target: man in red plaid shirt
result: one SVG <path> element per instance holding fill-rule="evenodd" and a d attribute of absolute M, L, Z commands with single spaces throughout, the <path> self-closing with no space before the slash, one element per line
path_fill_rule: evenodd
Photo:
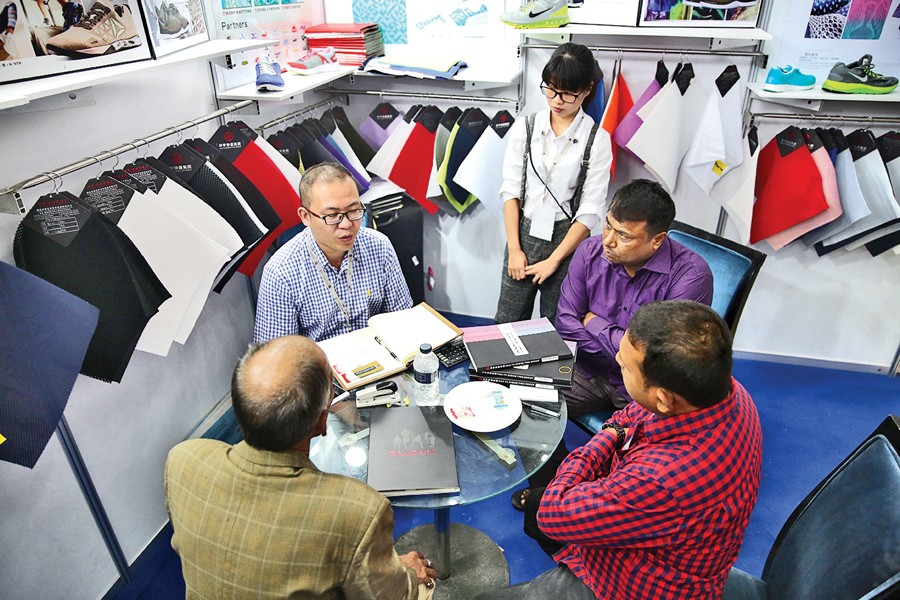
<path fill-rule="evenodd" d="M 537 515 L 542 547 L 555 550 L 556 567 L 525 584 L 479 596 L 480 600 L 537 598 L 698 600 L 720 598 L 730 568 L 734 563 L 757 496 L 761 466 L 761 432 L 757 410 L 746 390 L 732 376 L 731 331 L 711 308 L 690 301 L 674 300 L 646 304 L 632 317 L 617 356 L 627 391 L 635 401 L 614 415 L 586 445 L 569 454 L 543 493 Z"/>

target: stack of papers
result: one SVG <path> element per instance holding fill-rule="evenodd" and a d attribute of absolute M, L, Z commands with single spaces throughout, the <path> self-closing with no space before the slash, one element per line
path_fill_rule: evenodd
<path fill-rule="evenodd" d="M 333 47 L 335 51 L 335 60 L 340 64 L 348 66 L 360 66 L 370 58 L 384 55 L 384 47 L 381 29 L 377 23 L 325 23 L 307 28 L 305 33 L 307 38 L 309 51 L 313 52 Z"/>

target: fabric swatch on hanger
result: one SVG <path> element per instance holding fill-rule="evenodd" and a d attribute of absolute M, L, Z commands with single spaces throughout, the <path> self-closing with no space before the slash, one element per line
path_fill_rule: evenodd
<path fill-rule="evenodd" d="M 120 382 L 145 325 L 170 296 L 150 266 L 126 234 L 107 218 L 70 193 L 62 192 L 41 197 L 18 226 L 14 241 L 14 255 L 17 266 L 47 281 L 99 308 L 98 323 L 87 350 L 80 373 L 107 382 Z"/>
<path fill-rule="evenodd" d="M 423 106 L 414 104 L 403 118 L 399 120 L 399 124 L 393 131 L 390 136 L 377 151 L 374 158 L 366 167 L 369 172 L 385 179 L 390 179 L 390 174 L 398 156 L 414 127 L 413 118 Z"/>
<path fill-rule="evenodd" d="M 843 211 L 841 205 L 835 170 L 824 144 L 815 132 L 810 130 L 801 130 L 813 161 L 818 169 L 822 183 L 823 192 L 828 208 L 824 211 L 806 220 L 792 226 L 767 238 L 767 242 L 776 251 L 805 234 L 840 217 Z"/>
<path fill-rule="evenodd" d="M 484 132 L 489 126 L 490 120 L 479 108 L 475 107 L 466 110 L 455 125 L 448 143 L 444 161 L 441 166 L 438 173 L 438 181 L 447 199 L 461 215 L 468 208 L 479 199 L 453 180 L 461 164 Z"/>
<path fill-rule="evenodd" d="M 670 83 L 647 103 L 638 113 L 643 123 L 627 144 L 628 149 L 644 162 L 645 166 L 670 193 L 675 188 L 681 163 L 690 146 L 698 127 L 701 114 L 695 107 L 704 105 L 707 95 L 695 79 L 692 65 L 688 63 L 683 66 Z"/>
<path fill-rule="evenodd" d="M 438 170 L 445 157 L 448 142 L 453 128 L 463 111 L 457 107 L 450 107 L 444 114 L 439 123 L 435 136 L 434 155 L 428 185 L 428 198 L 439 207 L 442 212 L 452 215 L 459 214 L 446 198 L 438 182 Z"/>
<path fill-rule="evenodd" d="M 596 88 L 596 92 L 594 97 L 591 102 L 583 106 L 584 112 L 593 119 L 595 123 L 600 123 L 606 107 L 606 94 L 604 78 L 604 74 L 595 60 L 595 66 L 598 73 L 598 79 L 595 84 Z"/>
<path fill-rule="evenodd" d="M 743 244 L 749 244 L 755 194 L 755 186 L 757 171 L 757 165 L 760 153 L 758 138 L 758 133 L 755 127 L 751 127 L 742 141 L 743 157 L 740 165 L 727 171 L 712 189 L 709 196 L 723 207 L 729 217 L 726 227 L 732 228 L 736 231 L 738 240 Z"/>
<path fill-rule="evenodd" d="M 599 122 L 602 128 L 612 136 L 618 127 L 621 121 L 630 111 L 634 104 L 630 91 L 622 74 L 622 62 L 620 58 L 615 64 L 613 72 L 609 101 Z M 614 181 L 615 177 L 617 150 L 617 145 L 611 145 L 612 160 L 610 170 L 610 182 Z"/>
<path fill-rule="evenodd" d="M 853 159 L 846 139 L 839 130 L 828 131 L 836 144 L 835 172 L 842 209 L 842 214 L 839 218 L 804 235 L 800 240 L 809 248 L 846 229 L 871 213 L 861 190 L 853 163 Z"/>
<path fill-rule="evenodd" d="M 435 214 L 438 210 L 438 206 L 428 199 L 428 183 L 430 178 L 433 162 L 434 142 L 437 128 L 443 112 L 435 106 L 427 106 L 418 113 L 413 121 L 413 126 L 407 139 L 400 151 L 390 173 L 389 179 L 401 187 L 430 214 Z"/>
<path fill-rule="evenodd" d="M 30 468 L 34 467 L 54 432 L 64 411 L 98 321 L 99 310 L 87 302 L 25 271 L 0 261 L 0 346 L 0 433 L 6 440 L 0 444 L 0 460 Z"/>
<path fill-rule="evenodd" d="M 662 60 L 657 62 L 657 69 L 655 77 L 630 109 L 621 120 L 612 135 L 612 141 L 633 156 L 635 155 L 627 148 L 627 144 L 643 123 L 638 113 L 653 97 L 657 95 L 668 81 L 668 70 Z"/>
<path fill-rule="evenodd" d="M 716 80 L 716 89 L 709 95 L 706 104 L 702 110 L 698 128 L 682 163 L 682 169 L 707 195 L 713 187 L 728 170 L 739 166 L 744 156 L 742 137 L 744 88 L 735 65 L 729 65 Z"/>
<path fill-rule="evenodd" d="M 342 107 L 338 106 L 325 111 L 324 115 L 332 119 L 350 145 L 362 165 L 368 164 L 374 156 L 375 150 L 352 125 Z"/>
<path fill-rule="evenodd" d="M 402 115 L 389 103 L 381 101 L 360 124 L 357 130 L 365 142 L 377 153 L 394 132 L 403 122 Z M 372 159 L 370 158 L 365 164 L 371 163 Z"/>
<path fill-rule="evenodd" d="M 503 161 L 509 139 L 508 132 L 516 120 L 506 109 L 497 112 L 491 120 L 488 127 L 478 139 L 472 149 L 462 162 L 453 180 L 457 184 L 479 199 L 484 206 L 496 214 L 501 214 L 503 209 L 499 194 L 503 179 Z"/>
<path fill-rule="evenodd" d="M 820 173 L 807 147 L 799 128 L 790 126 L 775 136 L 761 151 L 757 168 L 756 189 L 757 200 L 754 206 L 750 240 L 751 244 L 760 241 L 827 210 L 828 206 L 824 196 Z"/>

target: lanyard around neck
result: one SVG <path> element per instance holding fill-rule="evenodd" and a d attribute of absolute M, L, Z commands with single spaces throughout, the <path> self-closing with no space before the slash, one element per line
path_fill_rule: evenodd
<path fill-rule="evenodd" d="M 335 302 L 345 319 L 348 329 L 352 331 L 351 319 L 350 314 L 344 302 L 336 292 L 327 275 L 323 266 L 316 257 L 307 239 L 305 244 L 309 255 L 316 268 L 319 275 L 323 283 Z M 349 296 L 351 289 L 353 265 L 353 248 L 352 246 L 347 255 L 348 265 L 346 273 L 348 294 Z"/>

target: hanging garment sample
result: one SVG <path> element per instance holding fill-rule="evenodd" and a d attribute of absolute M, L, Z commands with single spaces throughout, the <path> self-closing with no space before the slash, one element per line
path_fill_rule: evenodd
<path fill-rule="evenodd" d="M 439 207 L 428 199 L 428 183 L 430 178 L 433 162 L 434 142 L 437 128 L 443 112 L 435 106 L 428 106 L 419 111 L 415 118 L 409 135 L 398 155 L 388 179 L 401 187 L 430 214 L 435 214 Z"/>
<path fill-rule="evenodd" d="M 14 255 L 17 266 L 52 283 L 98 308 L 100 312 L 97 327 L 88 347 L 80 372 L 85 375 L 108 382 L 120 382 L 146 324 L 170 296 L 147 262 L 125 233 L 108 219 L 70 193 L 63 192 L 41 197 L 19 225 L 14 242 Z"/>
<path fill-rule="evenodd" d="M 836 145 L 838 151 L 835 160 L 835 172 L 842 209 L 842 215 L 837 219 L 804 235 L 801 239 L 806 246 L 810 247 L 847 228 L 854 223 L 871 214 L 860 187 L 853 163 L 853 159 L 846 139 L 838 129 L 829 132 Z"/>
<path fill-rule="evenodd" d="M 265 253 L 277 237 L 300 222 L 298 211 L 300 207 L 299 189 L 295 188 L 277 165 L 249 136 L 243 133 L 238 125 L 226 125 L 219 128 L 210 139 L 210 144 L 222 153 L 224 157 L 232 162 L 236 168 L 256 186 L 281 219 L 281 223 L 274 229 L 268 232 L 260 243 L 256 245 L 240 264 L 238 271 L 248 276 L 252 276 Z"/>
<path fill-rule="evenodd" d="M 360 135 L 376 153 L 381 148 L 394 132 L 403 122 L 402 116 L 390 103 L 382 102 L 374 108 L 367 117 L 362 121 L 357 129 Z M 363 162 L 370 164 L 371 160 Z"/>
<path fill-rule="evenodd" d="M 503 162 L 509 138 L 507 134 L 515 120 L 507 110 L 497 112 L 490 122 L 488 127 L 479 138 L 458 169 L 453 181 L 479 199 L 484 206 L 496 214 L 501 214 L 503 209 L 499 197 L 499 191 L 503 181 Z"/>
<path fill-rule="evenodd" d="M 614 68 L 609 101 L 603 114 L 599 121 L 601 127 L 612 136 L 622 120 L 628 113 L 634 105 L 630 92 L 621 71 L 622 61 L 617 59 Z M 617 146 L 611 144 L 612 160 L 610 170 L 610 181 L 614 181 L 616 164 Z"/>
<path fill-rule="evenodd" d="M 869 130 L 857 130 L 846 137 L 854 160 L 854 166 L 862 193 L 871 212 L 870 215 L 858 221 L 846 229 L 816 245 L 816 250 L 820 256 L 857 241 L 862 245 L 879 237 L 886 232 L 879 232 L 885 227 L 891 225 L 900 217 L 900 207 L 894 197 L 888 173 L 879 153 L 874 135 Z"/>
<path fill-rule="evenodd" d="M 276 151 L 286 159 L 294 170 L 301 172 L 300 154 L 298 145 L 295 140 L 286 135 L 282 130 L 269 136 L 266 140 Z"/>
<path fill-rule="evenodd" d="M 367 171 L 385 179 L 390 179 L 390 173 L 399 154 L 406 142 L 414 127 L 413 118 L 423 107 L 419 105 L 414 105 L 407 112 L 390 136 L 378 150 L 375 156 L 367 166 Z"/>
<path fill-rule="evenodd" d="M 159 307 L 159 311 L 147 323 L 135 349 L 166 357 L 172 342 L 199 287 L 203 286 L 203 294 L 208 295 L 215 274 L 229 255 L 226 249 L 200 233 L 159 201 L 152 192 L 146 194 L 119 181 L 109 173 L 104 173 L 101 177 L 89 180 L 79 197 L 100 212 L 122 230 L 138 249 L 171 296 Z"/>
<path fill-rule="evenodd" d="M 305 127 L 300 124 L 294 124 L 283 131 L 283 133 L 295 141 L 298 147 L 300 158 L 300 162 L 304 171 L 318 164 L 326 162 L 334 162 L 334 157 L 321 145 L 316 136 Z"/>
<path fill-rule="evenodd" d="M 301 174 L 282 153 L 276 149 L 254 130 L 241 121 L 234 121 L 232 124 L 237 127 L 254 142 L 255 145 L 265 152 L 288 182 L 294 191 L 298 191 L 301 178 Z"/>
<path fill-rule="evenodd" d="M 775 136 L 761 151 L 757 168 L 756 189 L 757 200 L 754 206 L 750 242 L 756 243 L 818 214 L 828 209 L 822 185 L 821 175 L 807 147 L 801 131 L 796 126 L 790 126 Z"/>
<path fill-rule="evenodd" d="M 438 171 L 438 182 L 444 192 L 446 198 L 460 214 L 469 208 L 478 198 L 453 180 L 461 164 L 484 132 L 489 126 L 490 120 L 479 108 L 475 107 L 466 110 L 455 125 L 448 142 L 444 160 Z"/>
<path fill-rule="evenodd" d="M 633 156 L 627 145 L 630 140 L 643 123 L 638 113 L 651 99 L 657 95 L 668 81 L 669 73 L 664 63 L 661 59 L 657 64 L 655 77 L 631 108 L 627 112 L 611 136 L 613 142 Z"/>
<path fill-rule="evenodd" d="M 354 153 L 358 158 L 362 165 L 368 164 L 374 156 L 375 151 L 372 147 L 353 126 L 350 122 L 343 108 L 339 106 L 326 110 L 322 118 L 331 118 L 344 137 L 348 142 Z"/>
<path fill-rule="evenodd" d="M 701 113 L 695 108 L 704 104 L 707 96 L 695 80 L 692 64 L 687 62 L 668 85 L 637 113 L 644 122 L 627 144 L 628 149 L 644 162 L 645 166 L 670 193 L 675 187 L 681 162 L 689 148 L 699 124 Z"/>
<path fill-rule="evenodd" d="M 755 194 L 755 186 L 757 170 L 757 165 L 760 153 L 757 128 L 751 127 L 743 141 L 743 157 L 740 165 L 727 171 L 711 190 L 710 197 L 721 205 L 729 216 L 728 225 L 734 227 L 737 232 L 738 240 L 745 245 L 749 244 Z"/>
<path fill-rule="evenodd" d="M 698 128 L 682 164 L 685 173 L 707 194 L 727 171 L 740 165 L 744 155 L 742 139 L 744 87 L 736 66 L 730 65 L 717 77 L 715 88 L 703 109 Z"/>
<path fill-rule="evenodd" d="M 350 149 L 348 154 L 340 145 L 320 119 L 307 119 L 303 124 L 317 139 L 322 145 L 333 157 L 333 162 L 339 163 L 347 169 L 357 186 L 358 192 L 363 193 L 368 189 L 371 178 L 361 165 L 357 168 L 358 161 Z M 333 129 L 337 134 L 337 129 L 332 124 Z"/>
<path fill-rule="evenodd" d="M 804 221 L 771 236 L 766 240 L 774 250 L 778 250 L 807 233 L 840 217 L 843 211 L 841 205 L 835 170 L 826 149 L 815 131 L 809 130 L 801 130 L 812 158 L 820 174 L 823 192 L 828 208 L 824 211 Z"/>
<path fill-rule="evenodd" d="M 0 453 L 0 460 L 33 469 L 57 426 L 65 408 L 98 321 L 99 310 L 87 302 L 25 271 L 0 261 L 0 353 Z"/>
<path fill-rule="evenodd" d="M 829 157 L 833 165 L 836 163 L 838 149 L 834 138 L 829 130 L 824 128 L 816 128 L 816 133 L 822 141 L 829 155 Z"/>

